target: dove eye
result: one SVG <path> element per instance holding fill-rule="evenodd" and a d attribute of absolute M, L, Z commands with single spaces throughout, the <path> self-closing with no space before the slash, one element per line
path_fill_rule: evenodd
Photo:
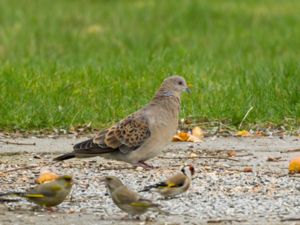
<path fill-rule="evenodd" d="M 178 82 L 179 85 L 183 85 L 183 82 L 181 81 Z"/>

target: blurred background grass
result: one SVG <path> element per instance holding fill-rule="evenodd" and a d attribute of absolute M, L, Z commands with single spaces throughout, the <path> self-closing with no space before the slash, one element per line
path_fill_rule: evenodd
<path fill-rule="evenodd" d="M 279 124 L 289 117 L 299 125 L 300 111 L 300 27 L 300 1 L 292 0 L 247 0 L 243 1 L 229 0 L 181 0 L 173 1 L 145 0 L 79 0 L 75 1 L 63 0 L 41 0 L 37 1 L 15 0 L 1 0 L 0 5 L 0 129 L 27 129 L 62 127 L 67 128 L 71 126 L 91 122 L 94 127 L 102 127 L 125 116 L 147 103 L 164 78 L 171 74 L 181 74 L 193 85 L 192 94 L 182 96 L 182 117 L 191 116 L 198 119 L 217 120 L 227 119 L 233 124 L 239 124 L 248 109 L 254 106 L 245 123 L 273 122 Z"/>

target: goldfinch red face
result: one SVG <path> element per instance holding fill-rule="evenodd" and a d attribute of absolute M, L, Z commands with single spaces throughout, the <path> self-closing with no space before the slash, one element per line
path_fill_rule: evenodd
<path fill-rule="evenodd" d="M 195 170 L 193 166 L 192 165 L 188 165 L 188 166 L 183 167 L 181 171 L 182 171 L 182 173 L 186 175 L 186 176 L 190 178 L 195 174 Z"/>

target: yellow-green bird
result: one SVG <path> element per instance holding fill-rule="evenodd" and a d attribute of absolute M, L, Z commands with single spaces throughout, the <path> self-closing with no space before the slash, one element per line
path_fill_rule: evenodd
<path fill-rule="evenodd" d="M 36 186 L 24 192 L 16 192 L 0 193 L 0 196 L 15 195 L 25 198 L 29 201 L 41 206 L 49 207 L 56 206 L 63 202 L 70 192 L 73 184 L 73 181 L 72 176 L 66 175 L 62 175 L 64 176 L 59 176 L 56 180 Z"/>
<path fill-rule="evenodd" d="M 180 172 L 170 177 L 165 181 L 161 182 L 151 185 L 147 186 L 142 190 L 140 192 L 149 191 L 152 189 L 156 189 L 154 190 L 163 196 L 163 197 L 168 198 L 174 197 L 183 193 L 187 191 L 189 188 L 191 184 L 191 180 L 193 175 L 194 175 L 195 171 L 194 167 L 192 165 L 188 165 L 188 166 L 183 167 Z"/>
<path fill-rule="evenodd" d="M 150 209 L 152 209 L 165 213 L 165 212 L 158 208 L 159 206 L 158 204 L 154 204 L 149 200 L 143 198 L 137 193 L 133 191 L 128 189 L 117 177 L 111 176 L 107 176 L 102 178 L 102 181 L 104 181 L 110 193 L 110 195 L 114 203 L 122 210 L 133 216 L 138 215 L 144 214 L 146 212 Z"/>

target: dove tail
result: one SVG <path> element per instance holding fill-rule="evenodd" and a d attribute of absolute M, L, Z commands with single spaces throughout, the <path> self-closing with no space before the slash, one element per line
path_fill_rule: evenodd
<path fill-rule="evenodd" d="M 70 152 L 72 153 L 68 153 L 57 157 L 52 160 L 56 161 L 62 161 L 70 159 L 75 157 L 75 156 L 74 152 Z"/>

